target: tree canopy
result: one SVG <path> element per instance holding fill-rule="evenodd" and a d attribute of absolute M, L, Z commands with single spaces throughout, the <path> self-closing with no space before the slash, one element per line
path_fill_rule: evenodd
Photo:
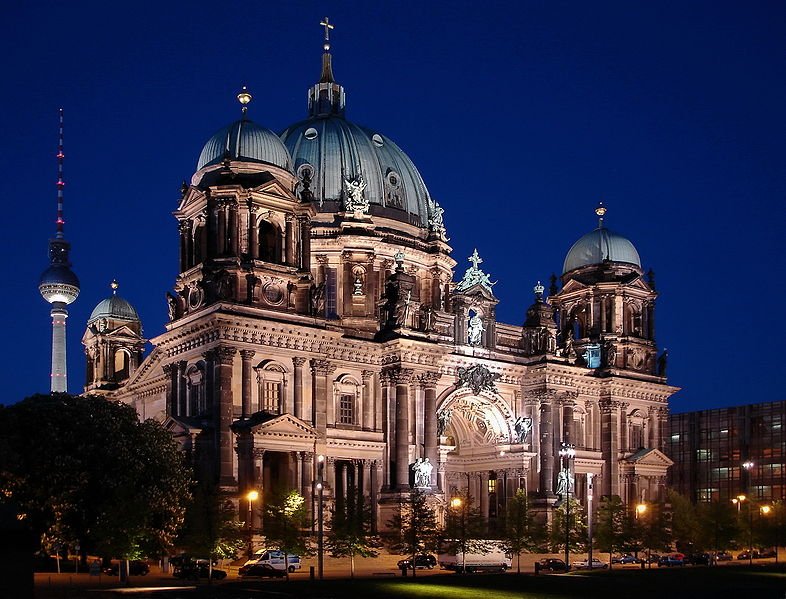
<path fill-rule="evenodd" d="M 170 546 L 182 522 L 189 495 L 189 473 L 177 444 L 166 430 L 153 420 L 140 422 L 134 409 L 127 405 L 96 396 L 78 397 L 66 394 L 35 395 L 19 403 L 0 409 L 0 501 L 13 501 L 45 545 L 80 545 L 82 551 L 127 558 L 157 554 Z"/>

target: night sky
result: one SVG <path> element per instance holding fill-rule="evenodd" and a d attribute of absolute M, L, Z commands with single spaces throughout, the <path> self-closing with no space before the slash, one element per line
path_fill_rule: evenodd
<path fill-rule="evenodd" d="M 51 329 L 48 306 L 36 290 L 41 273 L 48 265 L 47 243 L 55 228 L 57 112 L 63 106 L 66 120 L 65 231 L 82 291 L 68 318 L 69 391 L 81 392 L 85 366 L 80 340 L 89 314 L 117 277 L 121 294 L 139 310 L 148 339 L 162 333 L 167 311 L 164 296 L 177 276 L 178 233 L 174 217 L 181 181 L 190 179 L 204 141 L 241 114 L 234 94 L 245 84 L 254 95 L 249 114 L 253 120 L 277 132 L 306 116 L 306 90 L 319 77 L 324 14 L 337 26 L 332 35 L 335 76 L 347 90 L 347 118 L 388 135 L 414 160 L 433 196 L 443 207 L 459 280 L 476 246 L 496 287 L 499 321 L 521 325 L 536 281 L 560 272 L 565 255 L 575 240 L 596 226 L 595 206 L 601 198 L 609 208 L 605 225 L 634 241 L 646 268 L 656 272 L 658 344 L 669 348 L 668 382 L 683 388 L 672 400 L 672 410 L 681 411 L 786 399 L 783 392 L 784 200 L 786 193 L 786 2 L 577 2 L 546 1 L 474 2 L 191 2 L 11 2 L 4 6 L 0 47 L 4 60 L 0 115 L 0 195 L 4 204 L 2 250 L 6 262 L 1 317 L 6 340 L 1 365 L 4 404 L 49 389 Z"/>

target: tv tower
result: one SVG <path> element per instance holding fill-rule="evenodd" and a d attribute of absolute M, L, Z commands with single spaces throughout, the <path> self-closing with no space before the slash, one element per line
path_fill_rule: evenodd
<path fill-rule="evenodd" d="M 63 198 L 64 181 L 63 176 L 64 149 L 63 142 L 63 108 L 59 112 L 59 144 L 57 156 L 58 162 L 56 235 L 49 242 L 49 250 L 50 266 L 43 272 L 38 288 L 43 298 L 51 304 L 52 332 L 51 392 L 67 392 L 66 347 L 66 332 L 67 306 L 77 299 L 80 290 L 78 277 L 71 271 L 69 259 L 70 244 L 66 241 L 64 235 Z"/>

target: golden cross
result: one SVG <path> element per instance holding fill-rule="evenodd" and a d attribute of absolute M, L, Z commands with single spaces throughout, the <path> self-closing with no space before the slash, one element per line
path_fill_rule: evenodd
<path fill-rule="evenodd" d="M 325 41 L 329 43 L 329 30 L 330 30 L 334 29 L 334 25 L 329 23 L 329 18 L 325 17 L 323 21 L 319 22 L 321 23 L 319 24 L 325 28 Z"/>

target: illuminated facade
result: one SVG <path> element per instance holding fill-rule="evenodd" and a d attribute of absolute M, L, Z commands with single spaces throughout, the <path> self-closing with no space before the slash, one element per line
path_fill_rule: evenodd
<path fill-rule="evenodd" d="M 726 502 L 743 493 L 757 501 L 786 500 L 786 401 L 771 402 L 670 415 L 666 452 L 675 463 L 669 473 L 669 486 L 696 502 Z M 742 466 L 744 462 L 752 462 L 753 466 L 747 471 Z"/>
<path fill-rule="evenodd" d="M 200 473 L 239 497 L 251 489 L 265 494 L 278 486 L 300 490 L 312 507 L 316 481 L 322 476 L 325 502 L 345 511 L 371 504 L 376 524 L 383 525 L 414 486 L 429 493 L 435 505 L 443 506 L 453 493 L 468 489 L 493 530 L 510 495 L 525 488 L 545 513 L 555 505 L 560 443 L 576 445 L 574 494 L 585 500 L 587 473 L 595 474 L 595 495 L 617 494 L 628 500 L 659 497 L 671 461 L 662 453 L 671 387 L 666 384 L 664 359 L 659 368 L 654 333 L 655 291 L 631 242 L 600 225 L 570 248 L 558 290 L 556 278 L 547 298 L 541 285 L 520 309 L 527 314 L 524 326 L 497 322 L 493 284 L 476 251 L 457 282 L 440 206 L 430 195 L 416 166 L 389 137 L 345 119 L 345 91 L 334 79 L 327 39 L 320 80 L 309 91 L 307 118 L 277 135 L 248 119 L 249 92 L 241 91 L 242 117 L 209 138 L 174 214 L 179 224 L 180 270 L 169 298 L 170 319 L 165 332 L 152 340 L 153 351 L 111 395 L 135 406 L 141 416 L 159 419 L 182 442 Z"/>

